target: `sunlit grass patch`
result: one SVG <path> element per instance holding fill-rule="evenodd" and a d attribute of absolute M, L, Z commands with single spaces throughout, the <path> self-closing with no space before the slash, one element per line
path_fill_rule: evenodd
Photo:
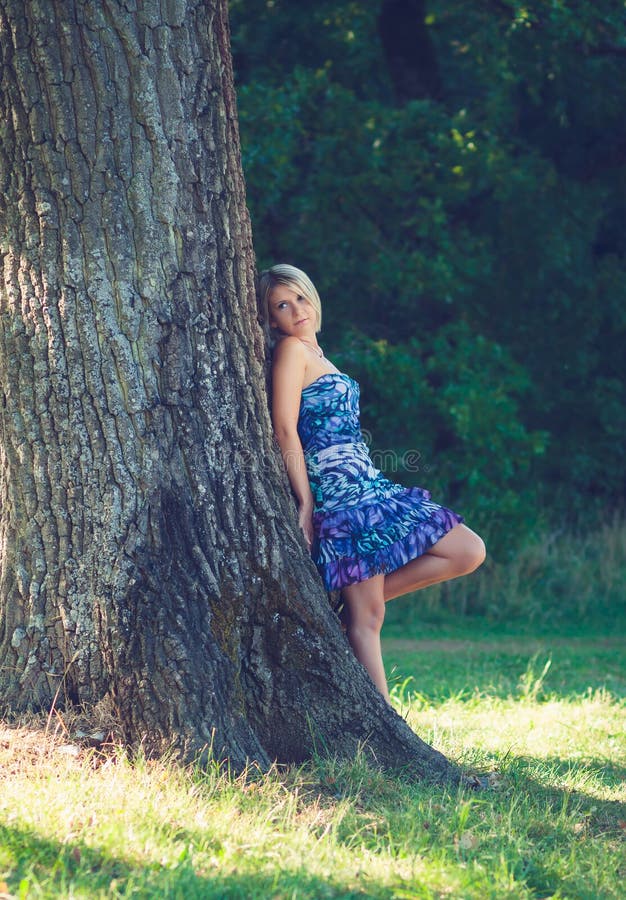
<path fill-rule="evenodd" d="M 488 776 L 490 790 L 478 791 L 413 782 L 372 770 L 362 754 L 349 761 L 317 758 L 307 765 L 229 776 L 217 765 L 183 767 L 167 760 L 132 759 L 112 743 L 103 750 L 80 747 L 61 730 L 46 734 L 44 727 L 0 727 L 0 891 L 11 897 L 123 898 L 130 897 L 219 898 L 394 898 L 400 900 L 419 898 L 622 898 L 625 877 L 626 781 L 625 710 L 622 698 L 594 681 L 596 648 L 565 642 L 559 648 L 522 639 L 468 643 L 467 659 L 460 665 L 457 643 L 430 648 L 428 661 L 413 643 L 393 650 L 399 672 L 393 692 L 397 708 L 419 735 L 470 770 Z M 573 691 L 561 682 L 561 668 L 572 672 L 571 659 L 578 660 Z"/>

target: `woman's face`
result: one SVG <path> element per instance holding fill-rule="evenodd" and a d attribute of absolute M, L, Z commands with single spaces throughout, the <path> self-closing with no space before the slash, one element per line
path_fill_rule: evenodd
<path fill-rule="evenodd" d="M 308 299 L 289 286 L 278 284 L 271 290 L 268 303 L 270 325 L 287 335 L 303 336 L 315 333 L 316 319 L 316 313 L 315 309 Z"/>

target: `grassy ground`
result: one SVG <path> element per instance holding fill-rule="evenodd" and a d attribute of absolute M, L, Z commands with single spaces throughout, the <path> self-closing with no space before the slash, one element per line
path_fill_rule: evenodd
<path fill-rule="evenodd" d="M 473 770 L 491 773 L 491 791 L 475 793 L 405 783 L 371 771 L 360 758 L 347 765 L 318 760 L 303 768 L 237 778 L 141 760 L 132 765 L 121 751 L 85 750 L 60 729 L 46 735 L 35 727 L 0 726 L 0 897 L 55 897 L 290 898 L 482 898 L 624 898 L 626 878 L 626 670 L 622 640 L 614 633 L 554 634 L 449 620 L 425 627 L 411 640 L 391 621 L 384 648 L 396 707 L 423 738 Z"/>

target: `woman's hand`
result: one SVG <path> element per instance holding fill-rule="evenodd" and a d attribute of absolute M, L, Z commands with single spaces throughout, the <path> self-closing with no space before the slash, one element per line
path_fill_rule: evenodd
<path fill-rule="evenodd" d="M 313 538 L 313 502 L 308 500 L 300 503 L 299 508 L 298 522 L 304 536 L 308 549 L 311 549 Z"/>

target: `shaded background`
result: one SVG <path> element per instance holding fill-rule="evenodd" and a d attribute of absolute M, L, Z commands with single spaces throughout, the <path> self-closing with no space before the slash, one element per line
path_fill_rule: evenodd
<path fill-rule="evenodd" d="M 624 334 L 626 322 L 626 5 L 615 2 L 481 2 L 231 0 L 231 23 L 245 170 L 259 267 L 288 261 L 306 270 L 320 290 L 325 318 L 320 340 L 328 356 L 362 383 L 362 424 L 372 435 L 372 452 L 385 452 L 383 468 L 397 481 L 429 487 L 435 498 L 461 511 L 470 525 L 485 534 L 493 565 L 506 564 L 538 536 L 571 533 L 574 556 L 576 535 L 598 528 L 622 511 L 625 482 Z"/>

